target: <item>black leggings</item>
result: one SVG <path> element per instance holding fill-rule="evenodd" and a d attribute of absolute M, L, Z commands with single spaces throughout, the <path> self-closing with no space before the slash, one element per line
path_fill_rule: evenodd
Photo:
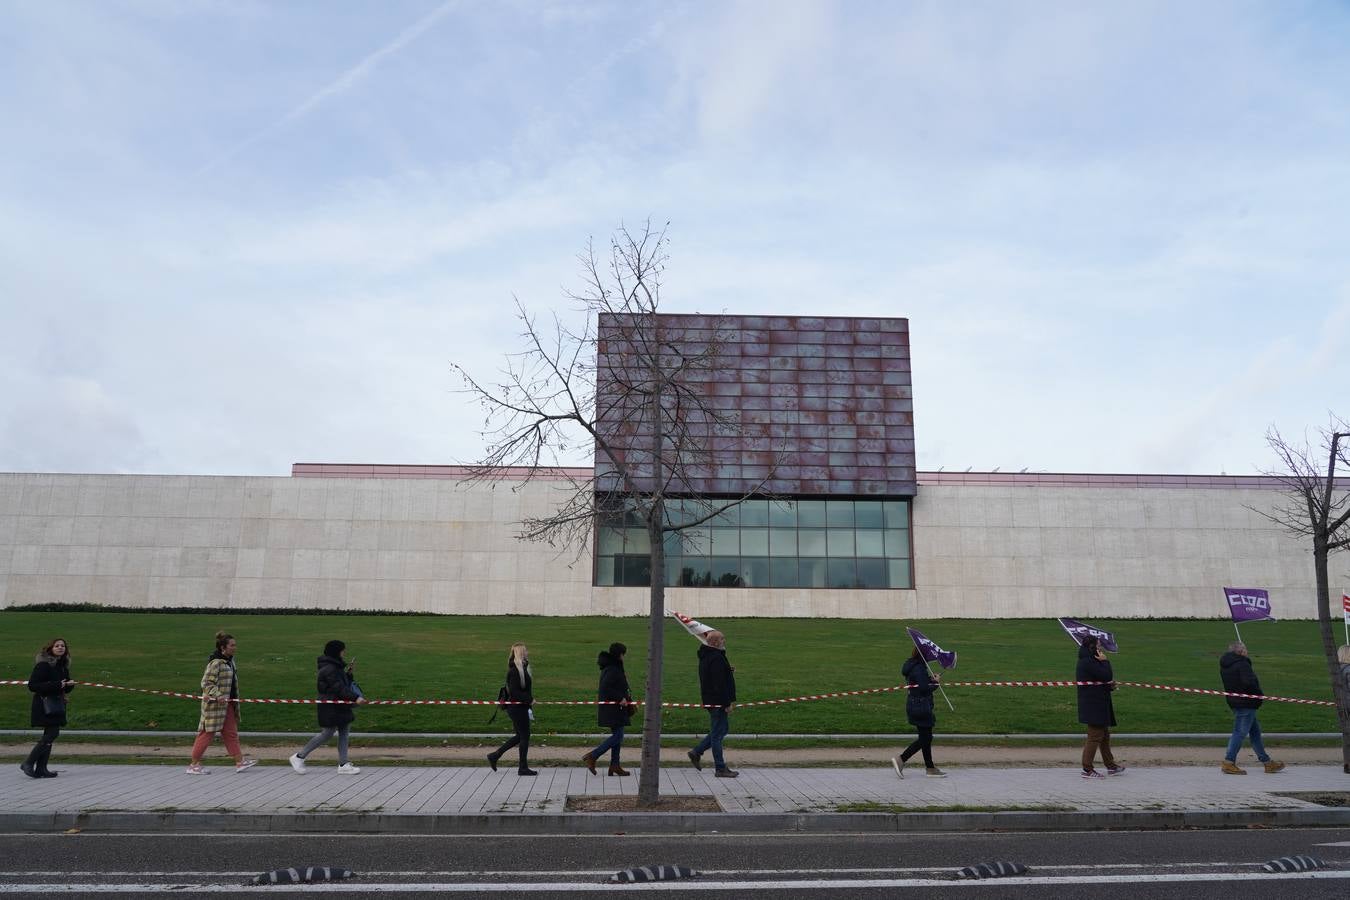
<path fill-rule="evenodd" d="M 507 711 L 516 732 L 494 752 L 494 757 L 499 758 L 513 747 L 519 746 L 519 762 L 518 767 L 520 771 L 528 770 L 528 753 L 531 729 L 531 722 L 526 708 L 518 706 L 508 706 Z"/>
<path fill-rule="evenodd" d="M 907 761 L 915 754 L 921 752 L 925 768 L 934 768 L 931 750 L 933 727 L 917 727 L 918 737 L 906 749 L 901 755 L 902 760 Z"/>

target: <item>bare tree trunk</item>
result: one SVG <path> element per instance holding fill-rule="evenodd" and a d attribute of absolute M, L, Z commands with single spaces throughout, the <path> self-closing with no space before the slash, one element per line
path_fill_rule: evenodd
<path fill-rule="evenodd" d="M 653 505 L 652 516 L 648 524 L 648 531 L 651 542 L 651 574 L 647 681 L 644 693 L 644 713 L 638 793 L 639 807 L 655 805 L 659 798 L 660 782 L 659 773 L 662 714 L 663 653 L 665 622 L 664 595 L 664 534 L 661 526 L 664 516 L 664 503 L 659 497 Z"/>
<path fill-rule="evenodd" d="M 1342 741 L 1343 764 L 1350 767 L 1350 713 L 1347 709 L 1347 698 L 1345 697 L 1330 611 L 1330 600 L 1328 551 L 1323 541 L 1316 541 L 1314 555 L 1319 629 L 1325 658 L 1333 687 L 1333 693 Z"/>

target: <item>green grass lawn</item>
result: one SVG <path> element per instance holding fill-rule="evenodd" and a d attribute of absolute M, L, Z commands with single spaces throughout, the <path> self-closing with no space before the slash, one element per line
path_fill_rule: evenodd
<path fill-rule="evenodd" d="M 218 627 L 237 635 L 241 688 L 245 697 L 313 697 L 316 659 L 327 639 L 341 638 L 358 664 L 358 678 L 370 698 L 494 698 L 503 678 L 508 645 L 517 639 L 529 643 L 537 699 L 593 699 L 597 678 L 596 653 L 616 639 L 629 645 L 628 674 L 637 697 L 645 681 L 645 618 L 426 617 L 2 611 L 0 615 L 0 679 L 27 679 L 35 651 L 54 635 L 70 641 L 75 679 L 195 693 Z M 902 626 L 913 625 L 961 657 L 949 680 L 1064 680 L 1073 678 L 1077 649 L 1053 620 L 945 620 L 901 622 L 827 619 L 719 619 L 712 623 L 725 631 L 742 701 L 900 684 L 900 664 L 911 650 Z M 1117 679 L 1219 689 L 1217 660 L 1234 634 L 1228 621 L 1092 620 L 1115 632 L 1123 652 L 1112 657 Z M 951 688 L 947 691 L 957 711 L 938 700 L 938 731 L 982 733 L 1077 731 L 1073 688 Z M 886 694 L 743 709 L 733 713 L 733 732 L 802 733 L 882 733 L 906 730 L 903 694 Z M 1331 698 L 1315 622 L 1261 622 L 1244 632 L 1266 693 L 1318 699 Z M 70 706 L 71 728 L 193 730 L 199 716 L 196 702 L 81 687 Z M 1232 720 L 1223 699 L 1123 688 L 1114 695 L 1121 732 L 1228 731 Z M 489 707 L 365 707 L 355 725 L 360 731 L 508 731 L 505 715 L 488 727 Z M 666 700 L 698 702 L 696 641 L 673 621 L 666 622 Z M 1335 731 L 1334 709 L 1269 702 L 1260 711 L 1266 731 Z M 313 706 L 245 705 L 245 731 L 297 731 L 315 727 Z M 536 732 L 596 731 L 594 708 L 537 707 Z M 30 693 L 21 686 L 0 688 L 0 728 L 28 728 Z M 667 731 L 701 731 L 707 717 L 696 709 L 664 712 Z"/>

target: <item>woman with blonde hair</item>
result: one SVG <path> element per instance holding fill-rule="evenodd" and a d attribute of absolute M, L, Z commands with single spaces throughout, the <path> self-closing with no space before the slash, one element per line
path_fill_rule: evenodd
<path fill-rule="evenodd" d="M 506 702 L 505 709 L 514 727 L 514 734 L 495 751 L 487 755 L 488 763 L 494 772 L 497 768 L 497 762 L 510 748 L 518 746 L 518 776 L 534 776 L 538 773 L 528 767 L 528 752 L 530 737 L 533 699 L 532 690 L 532 679 L 527 648 L 524 643 L 517 642 L 511 646 L 508 658 L 508 666 L 505 681 Z"/>
<path fill-rule="evenodd" d="M 192 749 L 191 761 L 186 770 L 189 775 L 205 775 L 207 771 L 200 761 L 216 734 L 220 734 L 227 751 L 235 760 L 237 773 L 255 765 L 257 761 L 244 757 L 238 741 L 239 701 L 237 674 L 234 659 L 237 643 L 233 636 L 222 631 L 215 635 L 215 650 L 209 657 L 201 683 L 202 695 L 198 733 Z"/>

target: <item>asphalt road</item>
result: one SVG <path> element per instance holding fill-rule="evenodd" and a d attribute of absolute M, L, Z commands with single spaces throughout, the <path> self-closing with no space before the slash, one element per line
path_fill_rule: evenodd
<path fill-rule="evenodd" d="M 605 835 L 601 836 L 163 835 L 0 835 L 0 896 L 25 896 L 55 892 L 84 896 L 236 893 L 256 873 L 289 866 L 327 865 L 351 868 L 359 877 L 337 885 L 257 888 L 259 894 L 319 893 L 342 898 L 445 892 L 458 896 L 571 898 L 604 894 L 632 896 L 644 887 L 601 884 L 608 875 L 635 865 L 679 864 L 702 873 L 685 887 L 662 891 L 662 896 L 691 897 L 1032 897 L 1153 898 L 1305 898 L 1350 896 L 1350 829 L 1262 829 L 1230 831 L 878 835 Z M 957 867 L 995 860 L 1021 861 L 1031 869 L 1024 879 L 957 883 L 952 875 Z M 1307 875 L 1275 876 L 1260 872 L 1261 862 L 1293 853 L 1321 857 L 1330 868 Z"/>

